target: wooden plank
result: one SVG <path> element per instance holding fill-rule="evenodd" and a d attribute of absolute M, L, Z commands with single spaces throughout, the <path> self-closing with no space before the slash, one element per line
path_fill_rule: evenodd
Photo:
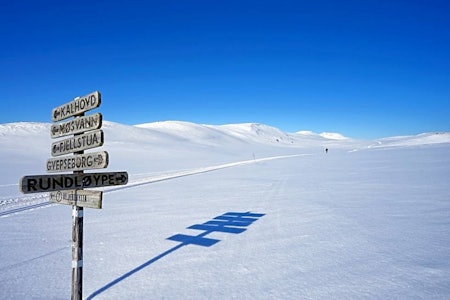
<path fill-rule="evenodd" d="M 25 194 L 31 193 L 48 192 L 62 190 L 78 189 L 100 187 L 122 185 L 128 184 L 128 173 L 124 171 L 122 172 L 112 172 L 90 173 L 61 174 L 51 175 L 31 175 L 22 177 L 20 183 L 21 192 Z"/>
<path fill-rule="evenodd" d="M 75 117 L 74 119 L 67 122 L 53 124 L 51 128 L 51 138 L 56 138 L 70 135 L 75 134 L 82 133 L 93 130 L 100 129 L 102 126 L 102 117 L 101 113 L 97 113 L 91 115 L 80 117 Z"/>
<path fill-rule="evenodd" d="M 49 193 L 50 197 L 49 201 L 55 203 L 69 205 L 73 205 L 77 206 L 90 208 L 101 209 L 102 207 L 102 197 L 103 193 L 102 191 L 82 190 L 66 190 L 62 191 L 54 191 Z"/>
<path fill-rule="evenodd" d="M 67 103 L 53 109 L 52 112 L 52 121 L 55 122 L 69 118 L 69 117 L 78 115 L 95 108 L 99 107 L 101 103 L 101 96 L 100 92 L 96 91 L 82 97 L 79 97 Z"/>
<path fill-rule="evenodd" d="M 109 163 L 109 157 L 108 152 L 104 151 L 100 152 L 85 153 L 77 155 L 60 157 L 48 159 L 46 164 L 47 172 L 52 173 L 56 172 L 71 171 L 79 171 L 86 170 L 99 169 L 106 168 Z"/>
<path fill-rule="evenodd" d="M 104 142 L 104 135 L 102 130 L 94 130 L 96 131 L 89 132 L 85 134 L 77 135 L 73 137 L 52 143 L 51 152 L 52 156 L 58 156 L 85 150 L 94 148 L 102 146 Z"/>

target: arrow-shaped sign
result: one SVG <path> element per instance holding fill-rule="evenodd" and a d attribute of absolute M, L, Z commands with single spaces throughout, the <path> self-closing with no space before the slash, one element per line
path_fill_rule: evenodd
<path fill-rule="evenodd" d="M 74 134 L 83 133 L 89 131 L 98 129 L 102 127 L 102 117 L 101 113 L 98 113 L 90 115 L 81 117 L 77 117 L 67 122 L 58 123 L 52 125 L 51 130 L 51 137 L 56 138 Z"/>
<path fill-rule="evenodd" d="M 47 172 L 50 172 L 77 171 L 106 168 L 108 166 L 109 158 L 108 152 L 104 151 L 101 152 L 87 153 L 76 155 L 59 157 L 55 158 L 48 159 L 46 164 Z"/>
<path fill-rule="evenodd" d="M 73 137 L 52 143 L 51 151 L 52 156 L 58 156 L 75 152 L 94 148 L 102 146 L 104 142 L 104 135 L 102 130 L 95 130 L 81 135 L 77 135 Z"/>
<path fill-rule="evenodd" d="M 96 91 L 92 93 L 81 97 L 79 97 L 72 101 L 53 109 L 52 114 L 52 120 L 55 122 L 69 118 L 69 117 L 79 115 L 87 111 L 91 110 L 100 106 L 101 102 L 101 96 L 100 92 Z"/>
<path fill-rule="evenodd" d="M 121 185 L 127 184 L 128 180 L 128 173 L 124 171 L 125 172 L 112 172 L 94 173 L 72 174 L 44 175 L 31 175 L 22 177 L 20 184 L 22 193 L 31 193 L 48 192 L 61 190 L 78 189 L 99 187 Z"/>

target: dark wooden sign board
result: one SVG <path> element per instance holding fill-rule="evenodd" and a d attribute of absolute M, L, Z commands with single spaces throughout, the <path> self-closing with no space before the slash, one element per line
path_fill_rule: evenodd
<path fill-rule="evenodd" d="M 107 167 L 109 163 L 109 156 L 107 151 L 103 151 L 101 152 L 96 152 L 66 156 L 48 159 L 47 161 L 46 168 L 48 173 L 67 171 L 77 171 L 97 169 L 102 169 Z"/>
<path fill-rule="evenodd" d="M 101 187 L 120 185 L 125 185 L 128 181 L 128 173 L 124 171 L 122 172 L 111 172 L 67 174 L 43 175 L 30 175 L 22 177 L 21 182 L 21 191 L 25 194 L 46 192 L 73 189 L 79 189 Z"/>
<path fill-rule="evenodd" d="M 72 137 L 54 142 L 51 146 L 51 153 L 54 158 L 47 159 L 47 172 L 56 172 L 73 171 L 73 174 L 42 175 L 31 175 L 22 177 L 20 181 L 20 189 L 24 194 L 32 193 L 49 192 L 49 201 L 55 203 L 72 205 L 72 300 L 82 300 L 83 241 L 83 207 L 95 208 L 100 209 L 102 205 L 103 191 L 83 190 L 87 188 L 101 187 L 128 184 L 128 172 L 118 172 L 84 173 L 84 170 L 107 168 L 109 161 L 109 156 L 107 152 L 84 153 L 85 150 L 102 146 L 104 142 L 104 134 L 102 130 L 102 115 L 98 113 L 85 116 L 85 112 L 99 107 L 101 103 L 101 93 L 96 91 L 82 97 L 78 97 L 67 103 L 52 109 L 52 122 L 58 122 L 73 117 L 72 120 L 53 124 L 50 133 L 52 139 L 72 135 Z M 74 154 L 69 156 L 61 156 L 66 154 Z"/>

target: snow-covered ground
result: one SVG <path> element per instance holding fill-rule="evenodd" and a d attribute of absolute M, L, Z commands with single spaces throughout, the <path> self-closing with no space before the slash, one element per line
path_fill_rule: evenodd
<path fill-rule="evenodd" d="M 130 126 L 104 121 L 105 145 L 94 151 L 109 151 L 110 163 L 106 171 L 129 171 L 129 185 L 104 189 L 103 210 L 85 208 L 84 213 L 84 274 L 83 297 L 90 299 L 450 299 L 450 133 L 428 133 L 415 136 L 386 138 L 375 141 L 354 140 L 335 133 L 318 134 L 307 131 L 287 133 L 263 124 L 203 125 L 173 121 Z M 0 124 L 0 299 L 69 299 L 71 291 L 71 206 L 48 203 L 47 194 L 20 194 L 18 184 L 21 175 L 45 174 L 45 162 L 50 156 L 50 124 L 34 123 Z"/>

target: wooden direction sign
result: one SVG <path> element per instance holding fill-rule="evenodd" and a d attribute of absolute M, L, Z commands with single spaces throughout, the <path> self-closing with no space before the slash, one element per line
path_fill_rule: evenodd
<path fill-rule="evenodd" d="M 82 299 L 83 249 L 83 207 L 87 207 L 101 209 L 103 192 L 86 190 L 84 188 L 91 188 L 121 185 L 126 185 L 128 181 L 128 175 L 126 171 L 118 172 L 86 173 L 82 172 L 87 169 L 95 169 L 106 168 L 109 162 L 108 152 L 83 153 L 86 150 L 102 146 L 104 142 L 104 134 L 102 130 L 102 115 L 98 113 L 85 116 L 85 112 L 99 107 L 101 103 L 101 93 L 96 91 L 57 107 L 52 110 L 52 122 L 58 122 L 74 116 L 72 120 L 53 124 L 51 128 L 51 138 L 57 138 L 70 135 L 74 136 L 52 143 L 51 150 L 52 158 L 47 160 L 47 172 L 73 171 L 73 174 L 41 175 L 31 175 L 22 177 L 20 181 L 20 189 L 23 194 L 49 192 L 50 202 L 72 205 L 72 276 L 71 299 Z M 75 155 L 58 157 L 70 153 L 76 153 Z"/>
<path fill-rule="evenodd" d="M 56 138 L 74 134 L 76 134 L 98 129 L 102 128 L 102 117 L 101 113 L 97 113 L 90 115 L 81 117 L 77 117 L 70 121 L 56 124 L 53 124 L 51 128 L 51 137 Z"/>
<path fill-rule="evenodd" d="M 51 172 L 74 171 L 79 171 L 91 169 L 98 169 L 107 168 L 109 161 L 109 157 L 108 152 L 104 151 L 100 152 L 86 153 L 82 154 L 48 159 L 46 167 L 48 172 L 53 173 Z"/>
<path fill-rule="evenodd" d="M 56 191 L 50 192 L 50 202 L 61 204 L 72 205 L 83 207 L 93 208 L 100 209 L 102 208 L 102 197 L 103 193 L 102 191 L 80 190 L 65 190 L 61 191 Z"/>
<path fill-rule="evenodd" d="M 101 96 L 100 92 L 96 91 L 92 93 L 78 98 L 74 100 L 58 107 L 54 108 L 52 111 L 52 121 L 55 122 L 69 118 L 69 117 L 79 115 L 87 111 L 91 110 L 100 106 L 101 102 Z"/>
<path fill-rule="evenodd" d="M 100 187 L 122 185 L 128 184 L 128 173 L 124 171 L 122 172 L 113 172 L 70 174 L 44 175 L 35 175 L 25 176 L 21 178 L 20 188 L 23 194 L 31 193 L 48 192 L 62 190 L 76 189 Z"/>
<path fill-rule="evenodd" d="M 51 152 L 52 156 L 58 156 L 98 147 L 102 146 L 104 142 L 104 135 L 102 130 L 95 130 L 81 135 L 77 135 L 73 137 L 52 143 Z"/>

